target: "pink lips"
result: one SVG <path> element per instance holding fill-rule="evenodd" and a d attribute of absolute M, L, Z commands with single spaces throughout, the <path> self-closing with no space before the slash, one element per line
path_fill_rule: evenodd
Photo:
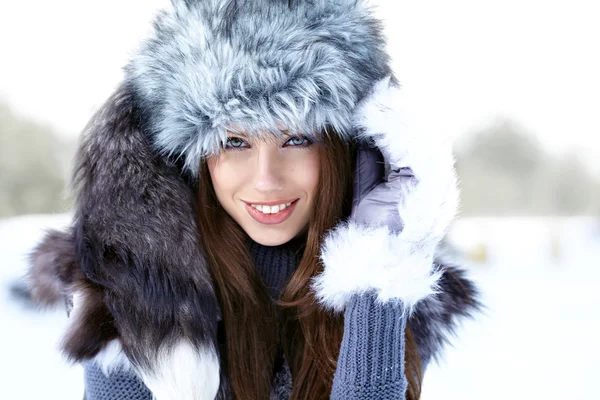
<path fill-rule="evenodd" d="M 282 210 L 277 213 L 273 214 L 265 214 L 244 202 L 245 207 L 250 216 L 258 222 L 264 224 L 270 225 L 277 224 L 281 223 L 290 217 L 294 210 L 295 206 L 299 199 L 293 201 L 291 205 Z"/>

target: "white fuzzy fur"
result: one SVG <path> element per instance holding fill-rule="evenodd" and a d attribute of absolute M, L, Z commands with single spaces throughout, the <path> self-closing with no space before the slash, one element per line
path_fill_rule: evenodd
<path fill-rule="evenodd" d="M 123 352 L 119 340 L 114 340 L 92 360 L 99 365 L 104 374 L 108 376 L 111 372 L 119 370 L 129 370 L 137 374 L 152 393 L 155 400 L 213 400 L 218 390 L 220 380 L 219 373 L 220 369 L 219 362 L 214 350 L 208 349 L 198 352 L 188 342 L 182 342 L 169 351 L 163 351 L 156 364 L 153 372 L 133 367 Z"/>
<path fill-rule="evenodd" d="M 425 251 L 410 252 L 410 248 L 402 245 L 402 239 L 391 233 L 386 226 L 374 227 L 349 222 L 338 226 L 327 235 L 322 246 L 321 259 L 324 266 L 324 272 L 314 278 L 313 288 L 320 303 L 337 311 L 342 311 L 352 295 L 375 290 L 378 301 L 385 302 L 393 300 L 402 300 L 406 311 L 412 313 L 415 305 L 422 299 L 437 292 L 437 282 L 441 276 L 441 271 L 432 271 L 433 253 Z"/>
<path fill-rule="evenodd" d="M 153 394 L 155 400 L 213 400 L 217 393 L 220 382 L 220 364 L 214 347 L 197 350 L 187 341 L 182 341 L 173 347 L 161 351 L 151 370 L 147 370 L 133 365 L 125 354 L 120 343 L 119 339 L 114 339 L 91 360 L 97 364 L 106 376 L 116 371 L 130 371 L 138 376 Z M 85 299 L 82 293 L 78 291 L 73 294 L 73 308 L 69 318 L 77 318 Z"/>
<path fill-rule="evenodd" d="M 133 368 L 129 360 L 124 353 L 120 341 L 116 339 L 110 342 L 103 350 L 99 352 L 93 360 L 100 368 L 105 375 L 107 376 L 114 372 L 120 370 L 129 371 Z"/>
<path fill-rule="evenodd" d="M 407 310 L 412 312 L 417 302 L 436 291 L 436 282 L 442 274 L 438 271 L 432 272 L 433 257 L 437 247 L 458 212 L 459 196 L 451 144 L 447 138 L 419 131 L 409 124 L 403 112 L 405 100 L 400 89 L 389 85 L 389 77 L 376 83 L 371 94 L 357 106 L 354 116 L 355 125 L 361 129 L 361 136 L 374 141 L 384 156 L 386 163 L 386 170 L 410 167 L 416 180 L 406 180 L 406 186 L 398 190 L 398 213 L 402 220 L 402 232 L 395 234 L 385 226 L 363 226 L 351 221 L 342 224 L 334 229 L 326 236 L 321 249 L 321 257 L 324 267 L 324 272 L 315 278 L 313 287 L 319 300 L 325 305 L 340 312 L 353 294 L 374 290 L 381 302 L 398 299 L 403 301 Z"/>
<path fill-rule="evenodd" d="M 402 112 L 404 99 L 401 89 L 389 85 L 389 77 L 375 84 L 373 93 L 359 106 L 355 116 L 356 124 L 364 128 L 363 135 L 372 137 L 384 155 L 388 164 L 393 168 L 410 167 L 417 182 L 408 193 L 399 198 L 398 211 L 404 226 L 401 236 L 402 241 L 410 243 L 418 247 L 429 247 L 432 252 L 447 232 L 448 228 L 458 213 L 460 194 L 454 163 L 451 140 L 434 132 L 423 131 L 407 122 Z"/>
<path fill-rule="evenodd" d="M 139 370 L 138 374 L 157 400 L 213 400 L 218 392 L 220 380 L 220 364 L 214 349 L 208 348 L 197 351 L 188 341 L 182 341 L 170 349 L 161 351 L 153 371 Z"/>

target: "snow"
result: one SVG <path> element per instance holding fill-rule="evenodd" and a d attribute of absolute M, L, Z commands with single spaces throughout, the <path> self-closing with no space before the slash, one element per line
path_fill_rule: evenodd
<path fill-rule="evenodd" d="M 422 400 L 445 399 L 475 400 L 516 399 L 579 399 L 600 398 L 600 390 L 595 384 L 594 376 L 600 372 L 600 348 L 596 343 L 600 328 L 600 298 L 598 283 L 600 276 L 600 222 L 592 218 L 464 218 L 457 221 L 450 234 L 451 241 L 468 254 L 477 247 L 486 249 L 487 259 L 484 263 L 469 262 L 469 275 L 479 284 L 488 310 L 474 320 L 465 321 L 440 365 L 432 363 L 427 370 L 423 385 Z M 25 307 L 12 299 L 7 290 L 9 284 L 23 275 L 26 268 L 26 253 L 38 242 L 46 228 L 66 226 L 70 220 L 70 214 L 56 215 L 36 215 L 0 220 L 0 252 L 2 259 L 0 270 L 0 316 L 4 329 L 0 329 L 0 375 L 2 379 L 0 398 L 15 399 L 81 400 L 83 392 L 82 372 L 80 366 L 72 366 L 64 361 L 58 349 L 59 340 L 66 323 L 66 316 L 63 310 L 39 312 Z"/>
<path fill-rule="evenodd" d="M 451 233 L 456 245 L 466 249 L 471 244 L 486 243 L 489 248 L 489 262 L 471 265 L 471 275 L 478 282 L 488 309 L 485 315 L 464 323 L 452 347 L 448 348 L 442 365 L 431 364 L 426 373 L 423 386 L 422 400 L 442 399 L 583 399 L 600 398 L 600 390 L 592 377 L 600 372 L 600 348 L 596 342 L 600 332 L 600 299 L 598 283 L 600 276 L 600 223 L 592 218 L 483 218 L 459 221 Z"/>
<path fill-rule="evenodd" d="M 66 315 L 64 310 L 50 310 L 42 312 L 27 308 L 11 299 L 8 290 L 8 285 L 23 275 L 26 269 L 26 254 L 41 238 L 46 228 L 61 228 L 69 223 L 70 215 L 36 215 L 0 220 L 0 255 L 2 262 L 0 269 L 0 319 L 3 327 L 0 331 L 0 375 L 2 383 L 0 387 L 0 399 L 16 399 L 81 400 L 83 396 L 83 373 L 79 365 L 71 366 L 62 357 L 58 349 L 60 338 L 66 324 Z"/>

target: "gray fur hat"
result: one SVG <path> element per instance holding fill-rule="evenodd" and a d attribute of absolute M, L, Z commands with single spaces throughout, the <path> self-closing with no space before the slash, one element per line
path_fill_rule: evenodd
<path fill-rule="evenodd" d="M 391 74 L 380 21 L 374 18 L 371 10 L 363 0 L 214 0 L 192 1 L 174 0 L 171 10 L 163 11 L 154 22 L 154 33 L 140 47 L 126 69 L 127 78 L 143 117 L 145 131 L 151 136 L 154 145 L 161 154 L 184 158 L 186 170 L 196 177 L 202 156 L 217 153 L 226 138 L 226 129 L 241 127 L 250 135 L 277 134 L 281 126 L 315 139 L 327 128 L 332 128 L 346 139 L 352 136 L 351 112 L 377 81 Z"/>

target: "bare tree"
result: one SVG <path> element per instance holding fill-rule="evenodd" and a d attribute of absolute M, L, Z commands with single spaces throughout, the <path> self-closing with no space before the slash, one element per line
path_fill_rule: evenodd
<path fill-rule="evenodd" d="M 65 185 L 73 150 L 73 144 L 60 140 L 50 128 L 17 115 L 11 110 L 7 104 L 0 103 L 0 218 L 21 214 L 59 212 L 65 211 L 71 204 L 65 191 Z"/>
<path fill-rule="evenodd" d="M 597 215 L 600 198 L 600 184 L 574 154 L 558 157 L 551 156 L 543 150 L 536 138 L 515 122 L 508 120 L 497 120 L 481 131 L 469 136 L 467 141 L 457 143 L 457 171 L 461 182 L 462 198 L 462 215 Z"/>

